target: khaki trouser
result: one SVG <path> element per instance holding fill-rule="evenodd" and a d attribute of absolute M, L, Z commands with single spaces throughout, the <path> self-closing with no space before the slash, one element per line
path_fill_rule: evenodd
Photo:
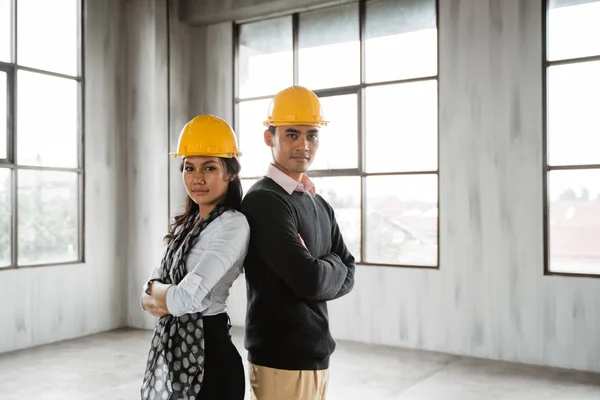
<path fill-rule="evenodd" d="M 274 369 L 249 363 L 248 369 L 252 396 L 252 400 L 326 400 L 326 395 L 329 376 L 328 370 L 302 370 L 298 371 Z"/>

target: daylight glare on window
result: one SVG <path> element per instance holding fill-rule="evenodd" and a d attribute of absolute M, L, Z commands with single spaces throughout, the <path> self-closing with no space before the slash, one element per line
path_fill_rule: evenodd
<path fill-rule="evenodd" d="M 4 71 L 0 71 L 0 159 L 5 159 L 7 156 L 7 146 L 8 144 L 7 139 L 8 131 L 7 133 L 8 123 L 8 101 L 7 75 Z"/>
<path fill-rule="evenodd" d="M 362 263 L 435 267 L 438 263 L 438 196 L 437 191 L 438 145 L 437 46 L 436 1 L 408 2 L 401 0 L 375 0 L 366 2 L 363 14 L 365 43 L 361 46 L 360 30 L 361 10 L 358 3 L 319 9 L 290 16 L 239 25 L 237 77 L 237 127 L 244 158 L 243 172 L 245 189 L 265 173 L 272 156 L 263 139 L 263 122 L 269 109 L 270 99 L 277 92 L 295 83 L 309 88 L 319 95 L 324 115 L 329 124 L 321 129 L 319 137 L 320 147 L 310 171 L 319 193 L 333 205 L 340 228 L 350 250 Z"/>
<path fill-rule="evenodd" d="M 78 72 L 78 65 L 77 61 L 78 55 L 78 0 L 62 0 L 58 1 L 38 0 L 18 0 L 17 25 L 18 29 L 17 40 L 17 60 L 19 65 L 75 76 Z"/>
<path fill-rule="evenodd" d="M 600 54 L 600 1 L 562 0 L 551 0 L 548 8 L 547 58 L 551 63 L 547 70 L 547 165 L 548 235 L 549 271 L 554 272 L 584 274 L 600 274 L 600 248 L 598 240 L 600 236 L 600 112 L 600 62 L 596 59 Z"/>
<path fill-rule="evenodd" d="M 11 20 L 11 0 L 0 0 L 0 61 L 7 62 L 11 62 L 11 31 L 12 27 Z"/>
<path fill-rule="evenodd" d="M 81 163 L 82 108 L 81 87 L 83 80 L 80 69 L 81 45 L 81 0 L 0 0 L 0 119 L 0 268 L 76 262 L 82 260 L 80 242 L 82 231 L 81 216 L 83 171 Z"/>
<path fill-rule="evenodd" d="M 548 11 L 548 33 L 547 37 L 549 61 L 582 57 L 600 54 L 600 5 L 600 1 L 596 0 L 589 1 L 571 0 L 550 0 L 550 7 Z"/>

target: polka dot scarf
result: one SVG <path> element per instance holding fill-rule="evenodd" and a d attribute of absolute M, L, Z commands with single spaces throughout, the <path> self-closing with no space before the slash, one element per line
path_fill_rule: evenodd
<path fill-rule="evenodd" d="M 201 313 L 194 313 L 176 317 L 170 315 L 160 318 L 153 334 L 145 373 L 141 390 L 141 400 L 196 400 L 200 392 L 204 373 L 204 344 L 203 323 Z M 185 257 L 189 249 L 193 247 L 200 234 L 209 224 L 227 209 L 222 206 L 217 206 L 209 215 L 194 225 L 197 220 L 197 214 L 190 217 L 186 223 L 177 229 L 164 254 L 159 271 L 160 275 L 159 281 L 168 284 L 178 284 L 186 275 Z"/>

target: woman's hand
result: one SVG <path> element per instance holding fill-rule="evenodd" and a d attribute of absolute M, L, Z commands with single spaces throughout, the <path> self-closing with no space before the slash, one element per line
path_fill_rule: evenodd
<path fill-rule="evenodd" d="M 169 314 L 168 310 L 160 308 L 156 302 L 153 297 L 147 294 L 144 294 L 142 300 L 142 305 L 145 310 L 153 316 L 159 318 Z"/>
<path fill-rule="evenodd" d="M 167 290 L 171 285 L 162 283 L 162 282 L 155 280 L 150 283 L 149 291 L 150 294 L 145 293 L 142 299 L 143 308 L 147 311 L 152 315 L 159 318 L 164 316 L 170 314 L 168 310 L 166 302 L 166 298 Z"/>

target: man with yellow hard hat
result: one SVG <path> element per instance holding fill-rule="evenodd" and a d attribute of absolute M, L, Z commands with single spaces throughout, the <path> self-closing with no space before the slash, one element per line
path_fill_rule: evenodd
<path fill-rule="evenodd" d="M 245 262 L 247 289 L 247 308 L 245 342 L 248 353 L 250 382 L 253 400 L 325 400 L 327 391 L 329 360 L 336 344 L 330 333 L 327 303 L 350 292 L 354 284 L 355 260 L 345 245 L 331 206 L 316 192 L 314 185 L 305 173 L 311 165 L 319 146 L 319 128 L 328 123 L 323 118 L 320 101 L 312 91 L 300 86 L 293 86 L 278 93 L 273 98 L 269 115 L 265 123 L 264 141 L 272 153 L 272 163 L 268 168 L 266 176 L 253 185 L 243 200 L 242 209 L 248 220 L 251 230 L 250 246 Z"/>

